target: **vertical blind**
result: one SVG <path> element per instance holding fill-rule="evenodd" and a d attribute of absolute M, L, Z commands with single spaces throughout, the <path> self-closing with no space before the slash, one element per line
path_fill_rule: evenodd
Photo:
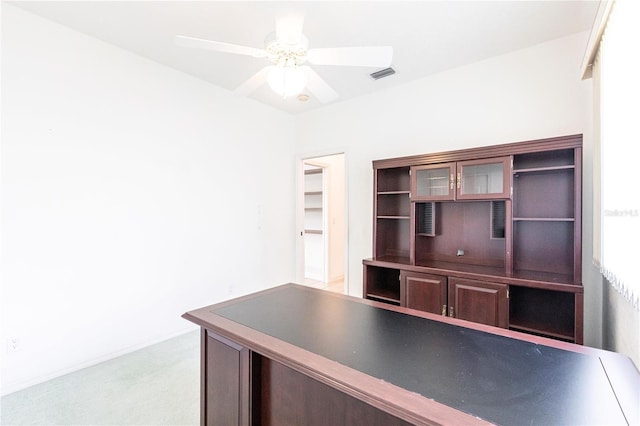
<path fill-rule="evenodd" d="M 599 268 L 605 278 L 637 308 L 640 294 L 640 269 L 636 263 L 640 263 L 640 210 L 640 142 L 639 132 L 640 118 L 640 63 L 638 43 L 640 39 L 640 2 L 636 0 L 616 0 L 610 10 L 603 33 L 596 47 L 597 53 L 593 62 L 594 104 L 594 251 L 594 262 Z"/>

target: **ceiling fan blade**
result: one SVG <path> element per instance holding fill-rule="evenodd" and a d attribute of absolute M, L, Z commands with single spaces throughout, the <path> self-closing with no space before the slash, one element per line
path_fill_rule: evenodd
<path fill-rule="evenodd" d="M 301 13 L 297 14 L 291 14 L 277 19 L 276 24 L 276 39 L 287 44 L 296 44 L 300 42 L 304 23 L 304 14 Z"/>
<path fill-rule="evenodd" d="M 356 66 L 381 67 L 387 67 L 391 65 L 393 53 L 393 48 L 390 46 L 381 46 L 377 47 L 350 47 L 328 48 L 319 48 L 309 49 L 307 57 L 309 62 L 318 65 L 333 65 Z"/>
<path fill-rule="evenodd" d="M 269 72 L 275 66 L 268 66 L 263 68 L 247 80 L 237 88 L 236 88 L 234 92 L 242 96 L 247 96 L 253 92 L 267 80 L 267 76 Z"/>
<path fill-rule="evenodd" d="M 305 74 L 308 80 L 307 85 L 308 90 L 322 103 L 328 103 L 338 98 L 339 96 L 337 92 L 333 89 L 313 70 L 307 66 L 301 66 L 300 68 Z"/>
<path fill-rule="evenodd" d="M 186 47 L 204 49 L 228 53 L 258 57 L 266 57 L 266 52 L 262 49 L 261 49 L 226 43 L 202 39 L 186 36 L 175 36 L 175 44 Z"/>

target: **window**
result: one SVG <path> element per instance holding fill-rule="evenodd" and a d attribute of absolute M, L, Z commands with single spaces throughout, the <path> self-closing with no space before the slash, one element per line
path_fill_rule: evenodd
<path fill-rule="evenodd" d="M 640 269 L 636 266 L 640 259 L 637 244 L 640 244 L 640 159 L 636 154 L 640 149 L 640 63 L 638 52 L 638 41 L 640 37 L 640 2 L 632 0 L 618 0 L 612 6 L 598 48 L 593 67 L 595 99 L 595 128 L 594 137 L 596 144 L 594 155 L 594 260 L 605 277 L 637 308 L 640 294 Z"/>

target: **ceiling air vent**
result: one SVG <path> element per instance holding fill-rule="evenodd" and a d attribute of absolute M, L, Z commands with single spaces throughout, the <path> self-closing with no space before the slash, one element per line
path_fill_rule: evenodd
<path fill-rule="evenodd" d="M 387 77 L 396 73 L 394 69 L 390 67 L 389 68 L 383 69 L 370 74 L 371 77 L 375 80 L 381 79 L 382 78 Z"/>

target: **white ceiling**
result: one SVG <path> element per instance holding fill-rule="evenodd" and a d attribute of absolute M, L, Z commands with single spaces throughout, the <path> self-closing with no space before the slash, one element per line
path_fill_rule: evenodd
<path fill-rule="evenodd" d="M 264 38 L 275 29 L 275 20 L 290 13 L 304 13 L 304 33 L 309 40 L 309 47 L 330 47 L 391 45 L 395 51 L 392 66 L 398 73 L 377 81 L 369 77 L 370 73 L 379 70 L 365 67 L 313 66 L 317 73 L 339 93 L 337 102 L 402 84 L 445 70 L 530 46 L 591 28 L 598 5 L 598 1 L 537 1 L 311 1 L 307 2 L 177 1 L 27 1 L 10 3 L 34 13 L 232 91 L 268 63 L 266 59 L 180 47 L 174 44 L 174 35 L 183 35 L 260 48 L 264 47 Z M 322 106 L 313 96 L 306 102 L 298 101 L 295 97 L 284 99 L 271 92 L 266 84 L 250 96 L 257 100 L 292 114 L 307 111 Z"/>

